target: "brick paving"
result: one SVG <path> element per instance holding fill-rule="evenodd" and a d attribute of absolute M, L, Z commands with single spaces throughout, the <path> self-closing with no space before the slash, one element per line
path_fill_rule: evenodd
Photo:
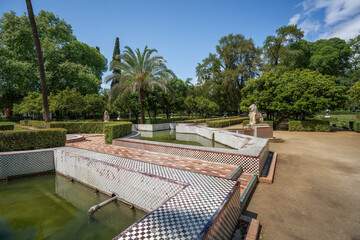
<path fill-rule="evenodd" d="M 129 148 L 107 144 L 105 144 L 104 135 L 102 134 L 82 134 L 86 139 L 80 142 L 67 143 L 66 146 L 88 150 L 102 153 L 115 155 L 126 158 L 133 159 L 145 162 L 148 162 L 173 168 L 177 168 L 189 171 L 191 171 L 223 178 L 228 178 L 237 168 L 237 166 L 229 165 L 220 163 L 210 162 L 185 157 L 153 152 L 137 149 Z M 241 194 L 244 192 L 253 175 L 251 174 L 243 173 L 239 178 L 241 189 Z"/>

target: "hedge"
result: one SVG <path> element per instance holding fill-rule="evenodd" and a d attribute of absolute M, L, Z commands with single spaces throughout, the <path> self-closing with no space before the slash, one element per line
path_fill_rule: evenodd
<path fill-rule="evenodd" d="M 0 132 L 0 152 L 10 151 L 27 150 L 47 148 L 65 146 L 66 138 L 66 129 L 39 129 L 37 130 L 15 131 L 4 131 Z"/>
<path fill-rule="evenodd" d="M 47 128 L 49 123 L 44 122 L 46 121 L 30 120 L 21 120 L 20 123 L 20 125 L 26 126 L 39 127 Z"/>
<path fill-rule="evenodd" d="M 112 140 L 116 138 L 122 137 L 128 135 L 132 132 L 132 123 L 130 122 L 120 122 L 122 123 L 117 123 L 104 125 L 105 143 L 108 144 L 112 144 Z"/>
<path fill-rule="evenodd" d="M 359 132 L 360 132 L 360 121 L 354 121 L 353 127 L 354 131 Z"/>
<path fill-rule="evenodd" d="M 232 125 L 241 123 L 245 120 L 250 119 L 247 117 L 237 117 L 239 118 L 234 118 L 222 120 L 212 121 L 207 121 L 206 123 L 208 127 L 223 127 Z"/>
<path fill-rule="evenodd" d="M 13 130 L 14 130 L 14 123 L 8 122 L 0 122 L 0 131 Z"/>
<path fill-rule="evenodd" d="M 289 121 L 289 131 L 314 131 L 329 132 L 330 130 L 330 123 L 329 121 L 315 120 L 308 120 L 306 121 Z"/>
<path fill-rule="evenodd" d="M 274 123 L 273 121 L 264 121 L 264 123 L 268 124 L 268 125 L 273 127 Z M 243 122 L 244 127 L 245 126 L 250 123 L 250 120 L 246 120 L 244 121 Z"/>
<path fill-rule="evenodd" d="M 50 123 L 49 124 L 49 128 L 62 128 L 67 129 L 68 134 L 73 133 L 103 133 L 104 131 L 104 126 L 112 123 L 104 122 L 52 122 Z"/>

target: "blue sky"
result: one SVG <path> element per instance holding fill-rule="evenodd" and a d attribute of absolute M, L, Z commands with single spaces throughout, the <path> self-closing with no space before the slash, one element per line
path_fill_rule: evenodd
<path fill-rule="evenodd" d="M 203 59 L 207 57 L 210 52 L 215 52 L 215 46 L 221 37 L 231 33 L 242 34 L 247 38 L 252 38 L 257 46 L 261 46 L 266 36 L 274 34 L 275 30 L 283 25 L 292 24 L 298 24 L 305 32 L 305 38 L 312 41 L 321 38 L 339 37 L 348 39 L 360 34 L 360 0 L 316 0 L 294 1 L 285 0 L 273 1 L 266 0 L 262 1 L 219 1 L 205 0 L 201 1 L 173 0 L 145 0 L 141 1 L 99 0 L 63 0 L 59 1 L 51 0 L 32 0 L 35 13 L 42 9 L 53 12 L 72 26 L 74 33 L 78 40 L 86 43 L 91 46 L 99 46 L 103 54 L 110 62 L 116 37 L 120 38 L 121 51 L 124 46 L 143 49 L 147 45 L 158 50 L 160 54 L 168 61 L 168 66 L 181 79 L 191 78 L 196 79 L 195 66 Z M 0 14 L 13 10 L 19 15 L 26 11 L 26 5 L 24 0 L 14 0 L 8 1 L 0 0 Z"/>

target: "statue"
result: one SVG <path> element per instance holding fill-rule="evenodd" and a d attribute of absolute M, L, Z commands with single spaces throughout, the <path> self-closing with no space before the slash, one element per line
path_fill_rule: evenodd
<path fill-rule="evenodd" d="M 121 112 L 119 110 L 117 120 L 120 120 L 121 118 Z"/>
<path fill-rule="evenodd" d="M 104 122 L 109 122 L 110 118 L 108 111 L 105 111 L 104 114 Z"/>
<path fill-rule="evenodd" d="M 264 119 L 263 121 L 263 117 L 262 115 L 258 110 L 257 106 L 255 104 L 251 104 L 253 105 L 250 105 L 249 110 L 250 110 L 249 114 L 250 122 L 249 124 L 253 129 L 256 123 L 263 123 Z"/>

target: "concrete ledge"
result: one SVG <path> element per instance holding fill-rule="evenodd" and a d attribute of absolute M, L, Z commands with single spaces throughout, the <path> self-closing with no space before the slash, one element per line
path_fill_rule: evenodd
<path fill-rule="evenodd" d="M 258 180 L 257 177 L 257 175 L 255 174 L 250 181 L 247 187 L 244 192 L 241 196 L 240 201 L 241 208 L 243 211 L 243 209 L 246 205 L 249 198 L 255 187 Z"/>
<path fill-rule="evenodd" d="M 270 167 L 269 172 L 267 177 L 261 177 L 260 176 L 259 181 L 263 183 L 267 183 L 269 184 L 273 183 L 273 181 L 275 173 L 277 158 L 277 153 L 275 152 L 274 151 Z"/>

